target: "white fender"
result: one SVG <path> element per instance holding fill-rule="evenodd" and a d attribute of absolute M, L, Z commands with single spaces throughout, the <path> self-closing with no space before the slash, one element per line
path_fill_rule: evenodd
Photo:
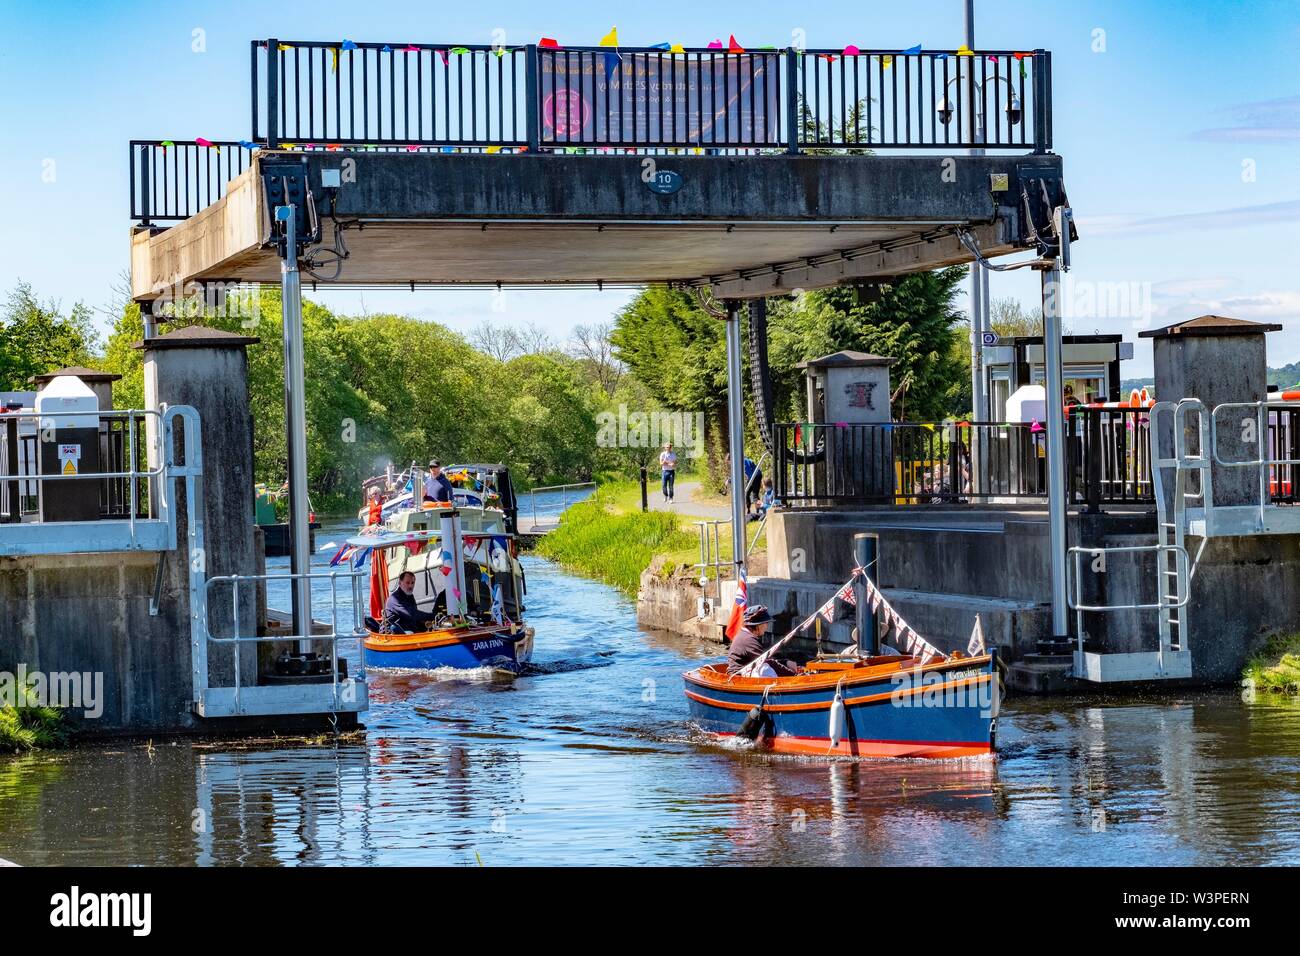
<path fill-rule="evenodd" d="M 837 747 L 843 734 L 845 711 L 843 700 L 838 687 L 829 712 L 829 731 L 830 745 L 832 749 Z"/>

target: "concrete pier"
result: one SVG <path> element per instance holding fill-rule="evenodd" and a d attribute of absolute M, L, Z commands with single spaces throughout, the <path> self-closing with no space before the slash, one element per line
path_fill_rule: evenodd
<path fill-rule="evenodd" d="M 168 507 L 177 516 L 175 539 L 164 549 L 0 556 L 0 605 L 10 612 L 0 616 L 0 671 L 11 673 L 76 674 L 103 685 L 94 715 L 73 706 L 68 713 L 77 732 L 84 737 L 181 733 L 319 730 L 331 725 L 329 715 L 204 718 L 196 716 L 189 570 L 202 567 L 207 576 L 260 573 L 263 565 L 253 521 L 253 431 L 248 396 L 246 347 L 258 339 L 200 327 L 187 327 L 136 345 L 143 350 L 147 407 L 189 405 L 200 413 L 204 468 L 196 503 L 210 532 L 201 551 L 189 548 L 184 483 L 153 479 L 148 496 L 173 496 Z M 209 686 L 231 686 L 234 678 L 234 652 L 229 645 L 209 645 Z M 214 635 L 231 634 L 231 604 L 229 588 L 209 600 L 209 629 Z M 240 632 L 249 633 L 264 599 L 252 583 L 244 586 Z M 240 656 L 240 681 L 246 688 L 258 684 L 258 648 L 246 644 Z M 356 726 L 355 714 L 338 713 L 339 728 Z M 183 437 L 177 429 L 178 459 L 185 461 Z M 149 613 L 157 578 L 157 614 Z M 152 446 L 150 466 L 159 465 Z M 85 522 L 87 528 L 108 522 Z"/>

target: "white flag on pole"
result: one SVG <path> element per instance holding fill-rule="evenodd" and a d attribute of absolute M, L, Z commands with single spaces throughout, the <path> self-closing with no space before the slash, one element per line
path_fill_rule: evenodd
<path fill-rule="evenodd" d="M 968 644 L 967 653 L 971 656 L 978 656 L 984 654 L 986 649 L 985 640 L 980 616 L 977 612 L 973 629 Z"/>

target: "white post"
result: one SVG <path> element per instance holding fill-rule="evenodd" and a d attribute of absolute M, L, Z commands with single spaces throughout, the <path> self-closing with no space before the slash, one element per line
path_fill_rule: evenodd
<path fill-rule="evenodd" d="M 738 300 L 726 300 L 726 343 L 729 439 L 733 551 L 733 562 L 737 581 L 745 561 L 746 539 L 746 510 L 744 464 L 744 442 L 743 438 L 744 414 L 741 374 L 741 358 L 739 304 Z"/>
<path fill-rule="evenodd" d="M 310 580 L 304 576 L 311 571 L 310 531 L 308 509 L 304 354 L 300 277 L 297 261 L 297 228 L 295 208 L 290 205 L 275 208 L 276 219 L 284 224 L 286 241 L 282 267 L 282 300 L 287 460 L 290 500 L 291 571 L 295 576 L 293 587 L 293 632 L 302 636 L 297 649 L 304 654 L 311 650 L 310 636 L 312 625 Z"/>
<path fill-rule="evenodd" d="M 464 573 L 463 543 L 457 510 L 454 508 L 440 509 L 440 545 L 443 551 L 450 554 L 451 572 L 446 578 L 448 614 L 454 617 L 464 617 L 466 613 L 466 583 Z"/>

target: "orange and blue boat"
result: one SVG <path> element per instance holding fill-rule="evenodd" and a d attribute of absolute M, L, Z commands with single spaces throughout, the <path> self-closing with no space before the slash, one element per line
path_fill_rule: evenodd
<path fill-rule="evenodd" d="M 954 655 L 926 663 L 914 656 L 830 657 L 810 661 L 800 675 L 778 677 L 728 675 L 726 663 L 706 665 L 684 674 L 691 718 L 702 731 L 718 737 L 743 737 L 777 753 L 845 757 L 956 758 L 989 754 L 995 750 L 996 723 L 1001 687 L 996 650 L 977 656 Z"/>
<path fill-rule="evenodd" d="M 530 659 L 533 647 L 533 629 L 521 624 L 456 627 L 417 633 L 386 633 L 370 630 L 363 643 L 366 667 L 434 670 L 445 668 L 468 669 L 487 667 L 517 671 Z"/>

